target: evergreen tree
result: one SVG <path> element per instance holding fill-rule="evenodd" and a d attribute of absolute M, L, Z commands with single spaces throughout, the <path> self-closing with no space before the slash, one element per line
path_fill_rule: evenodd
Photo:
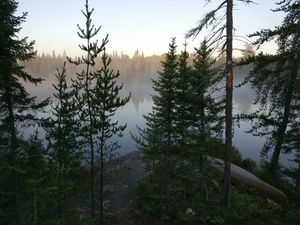
<path fill-rule="evenodd" d="M 169 153 L 161 150 L 166 149 L 175 143 L 176 134 L 175 119 L 176 115 L 175 110 L 175 86 L 178 70 L 178 61 L 176 53 L 176 47 L 175 38 L 172 38 L 171 42 L 169 45 L 169 50 L 166 55 L 165 60 L 161 62 L 162 66 L 162 72 L 158 72 L 158 76 L 157 80 L 152 80 L 155 93 L 152 97 L 153 103 L 154 105 L 151 113 L 143 116 L 145 120 L 145 128 L 143 129 L 138 127 L 139 136 L 133 136 L 140 148 L 144 150 L 145 158 L 150 162 L 149 166 L 160 158 L 167 157 Z"/>
<path fill-rule="evenodd" d="M 131 135 L 137 144 L 140 150 L 142 150 L 144 155 L 144 160 L 146 163 L 146 168 L 148 172 L 149 170 L 149 176 L 151 180 L 151 169 L 155 164 L 158 158 L 159 158 L 160 152 L 161 139 L 159 135 L 160 133 L 158 126 L 158 122 L 156 120 L 155 113 L 156 112 L 152 111 L 153 112 L 146 115 L 143 115 L 143 116 L 145 120 L 145 127 L 141 128 L 137 126 L 138 134 L 138 135 Z"/>
<path fill-rule="evenodd" d="M 122 138 L 122 133 L 125 129 L 127 125 L 120 125 L 118 121 L 114 121 L 114 116 L 116 112 L 119 108 L 123 106 L 130 100 L 130 96 L 123 98 L 119 97 L 120 91 L 123 87 L 123 85 L 118 85 L 117 80 L 120 75 L 119 71 L 115 72 L 111 69 L 109 67 L 112 60 L 106 53 L 105 50 L 102 56 L 102 66 L 100 70 L 95 71 L 96 80 L 96 84 L 92 92 L 92 97 L 91 102 L 94 122 L 93 123 L 97 131 L 96 137 L 98 141 L 97 140 L 97 145 L 99 150 L 100 172 L 100 212 L 101 224 L 103 224 L 104 202 L 103 196 L 104 190 L 104 162 L 106 159 L 110 159 L 115 155 L 115 151 L 120 147 L 117 140 L 113 141 L 112 138 L 116 135 Z"/>
<path fill-rule="evenodd" d="M 166 55 L 166 59 L 162 63 L 162 72 L 158 72 L 159 75 L 157 80 L 153 80 L 153 88 L 156 93 L 152 98 L 153 100 L 154 108 L 153 106 L 154 115 L 159 131 L 160 140 L 160 144 L 167 146 L 171 146 L 176 140 L 175 123 L 174 125 L 175 115 L 175 80 L 177 76 L 177 69 L 178 64 L 177 60 L 175 38 L 172 38 L 171 42 L 169 46 L 169 51 Z M 164 155 L 163 151 L 161 154 Z M 169 154 L 166 152 L 167 156 Z"/>
<path fill-rule="evenodd" d="M 242 57 L 245 58 L 253 57 L 255 55 L 255 51 L 254 46 L 252 43 L 246 42 L 244 46 L 245 46 L 244 50 L 242 50 Z"/>
<path fill-rule="evenodd" d="M 123 99 L 119 97 L 119 92 L 123 86 L 116 83 L 120 74 L 115 72 L 109 68 L 112 59 L 105 53 L 105 47 L 108 42 L 108 34 L 102 41 L 100 45 L 96 42 L 91 43 L 91 39 L 98 34 L 100 28 L 94 28 L 94 25 L 91 25 L 91 16 L 94 11 L 89 9 L 88 0 L 86 0 L 85 11 L 83 14 L 86 19 L 86 28 L 82 29 L 78 24 L 79 31 L 78 36 L 87 41 L 86 45 L 80 45 L 81 50 L 85 51 L 86 55 L 82 59 L 74 60 L 68 58 L 69 62 L 77 65 L 84 64 L 87 68 L 80 73 L 77 73 L 77 78 L 74 82 L 73 85 L 77 102 L 77 107 L 80 108 L 79 114 L 79 118 L 82 122 L 81 127 L 81 135 L 86 141 L 90 148 L 91 182 L 91 212 L 93 219 L 95 215 L 95 167 L 94 165 L 96 157 L 99 156 L 100 168 L 100 214 L 101 224 L 103 224 L 103 220 L 104 206 L 103 201 L 104 171 L 104 161 L 114 155 L 115 150 L 119 148 L 118 142 L 111 139 L 114 135 L 121 136 L 127 125 L 119 125 L 117 121 L 113 122 L 112 118 L 117 110 L 129 101 L 130 96 Z M 95 70 L 96 59 L 102 52 L 102 60 L 100 64 L 100 69 Z M 99 152 L 95 152 L 96 148 L 98 148 Z"/>
<path fill-rule="evenodd" d="M 92 42 L 92 38 L 97 35 L 101 27 L 96 28 L 92 25 L 92 21 L 91 17 L 94 10 L 89 8 L 89 4 L 88 0 L 86 0 L 85 9 L 82 13 L 86 20 L 85 28 L 81 28 L 78 24 L 79 33 L 78 31 L 78 36 L 85 41 L 86 41 L 86 45 L 79 45 L 80 49 L 86 53 L 81 59 L 73 60 L 71 58 L 67 58 L 69 62 L 76 65 L 85 65 L 85 69 L 80 72 L 82 73 L 77 73 L 77 78 L 73 84 L 77 101 L 77 107 L 79 110 L 79 115 L 78 119 L 82 122 L 81 127 L 81 134 L 89 148 L 90 154 L 90 171 L 91 193 L 91 214 L 94 219 L 95 216 L 95 170 L 94 166 L 95 160 L 95 138 L 94 136 L 97 132 L 96 124 L 94 124 L 95 118 L 94 120 L 95 115 L 93 114 L 92 103 L 93 95 L 92 91 L 94 87 L 96 81 L 96 77 L 97 73 L 94 73 L 95 60 L 99 54 L 103 51 L 108 41 L 108 35 L 103 39 L 101 44 L 99 46 L 98 41 Z"/>
<path fill-rule="evenodd" d="M 17 36 L 21 29 L 21 23 L 25 21 L 27 13 L 22 13 L 20 17 L 15 15 L 18 5 L 17 1 L 11 0 L 5 0 L 0 2 L 0 105 L 0 118 L 1 134 L 4 139 L 0 151 L 4 155 L 6 164 L 4 167 L 1 177 L 6 178 L 5 185 L 1 185 L 1 192 L 7 196 L 1 197 L 0 204 L 2 213 L 8 216 L 2 221 L 9 221 L 10 224 L 18 224 L 22 225 L 25 223 L 24 219 L 23 210 L 24 206 L 22 200 L 20 182 L 19 183 L 21 172 L 18 168 L 19 159 L 22 149 L 19 140 L 17 127 L 38 120 L 32 112 L 39 109 L 48 103 L 46 102 L 36 103 L 35 97 L 30 97 L 21 82 L 23 80 L 37 85 L 43 80 L 36 78 L 25 72 L 23 67 L 18 64 L 19 61 L 29 61 L 37 54 L 33 49 L 34 41 L 28 42 L 27 37 L 20 40 Z"/>
<path fill-rule="evenodd" d="M 160 160 L 166 159 L 168 162 L 173 157 L 180 161 L 194 158 L 194 154 L 188 156 L 188 153 L 194 153 L 198 156 L 202 154 L 199 150 L 199 145 L 201 149 L 208 148 L 208 143 L 212 138 L 217 139 L 221 137 L 223 121 L 220 114 L 224 108 L 224 101 L 217 101 L 210 95 L 216 91 L 216 85 L 222 79 L 222 75 L 219 70 L 213 67 L 213 60 L 210 59 L 211 50 L 207 48 L 206 42 L 203 42 L 200 48 L 196 50 L 193 62 L 193 66 L 188 66 L 189 53 L 184 49 L 178 57 L 175 52 L 176 48 L 174 39 L 173 39 L 165 61 L 162 63 L 163 67 L 163 72 L 159 73 L 159 78 L 153 84 L 157 94 L 153 98 L 154 103 L 153 112 L 145 116 L 146 124 L 145 129 L 137 128 L 141 137 L 134 137 L 142 150 L 144 151 L 145 157 L 148 161 L 148 167 L 150 170 Z M 172 118 L 171 122 L 167 123 L 169 118 Z M 167 141 L 170 136 L 170 142 Z M 170 129 L 167 129 L 169 124 Z"/>
<path fill-rule="evenodd" d="M 219 68 L 214 65 L 215 61 L 211 57 L 212 49 L 209 49 L 205 40 L 201 44 L 199 48 L 195 48 L 195 52 L 193 56 L 192 74 L 190 83 L 192 92 L 190 99 L 191 113 L 192 111 L 191 118 L 192 122 L 189 129 L 191 134 L 192 143 L 194 143 L 194 148 L 191 148 L 191 154 L 190 158 L 194 161 L 203 175 L 206 173 L 203 168 L 207 156 L 215 156 L 216 154 L 215 149 L 220 147 L 221 138 L 223 130 L 224 119 L 221 115 L 224 110 L 224 96 L 219 93 L 219 89 L 223 74 L 221 73 Z M 201 182 L 206 180 L 202 178 Z M 199 185 L 203 187 L 203 184 Z"/>
<path fill-rule="evenodd" d="M 57 80 L 57 84 L 52 84 L 55 90 L 54 97 L 54 102 L 52 108 L 51 116 L 44 121 L 44 127 L 46 131 L 46 138 L 48 141 L 48 155 L 49 165 L 51 168 L 52 183 L 57 183 L 57 192 L 54 205 L 51 210 L 53 213 L 53 221 L 68 221 L 68 218 L 72 218 L 72 213 L 74 215 L 76 195 L 76 190 L 78 190 L 81 185 L 79 176 L 75 177 L 77 171 L 79 171 L 82 158 L 82 152 L 80 152 L 80 146 L 78 134 L 78 129 L 79 123 L 75 121 L 76 115 L 76 111 L 74 99 L 74 90 L 71 90 L 66 81 L 66 68 L 64 64 L 61 71 L 57 70 L 57 74 L 55 76 Z"/>
<path fill-rule="evenodd" d="M 226 90 L 225 113 L 225 137 L 224 160 L 225 164 L 224 171 L 224 203 L 226 207 L 230 207 L 230 186 L 231 180 L 230 176 L 231 170 L 231 162 L 230 157 L 232 146 L 232 113 L 233 79 L 233 66 L 232 55 L 233 47 L 232 49 L 233 27 L 233 18 L 232 14 L 233 8 L 233 0 L 224 1 L 215 9 L 206 14 L 200 22 L 199 26 L 193 29 L 188 32 L 187 37 L 197 36 L 204 28 L 208 24 L 213 24 L 213 28 L 212 33 L 208 40 L 210 40 L 210 46 L 215 44 L 216 49 L 223 41 L 223 45 L 221 53 L 222 54 L 225 48 L 226 54 L 226 67 L 225 71 L 226 75 Z M 215 20 L 215 16 L 223 9 L 227 9 L 224 13 L 224 17 L 221 17 L 221 19 Z M 226 32 L 225 41 L 223 39 L 223 32 Z M 222 20 L 226 20 L 225 24 Z"/>
<path fill-rule="evenodd" d="M 20 168 L 25 172 L 23 172 L 19 182 L 22 184 L 22 192 L 24 193 L 23 204 L 25 207 L 23 209 L 23 213 L 26 223 L 36 225 L 41 223 L 41 221 L 45 222 L 48 218 L 47 197 L 48 180 L 49 176 L 45 154 L 45 149 L 43 145 L 42 141 L 39 136 L 38 130 L 35 130 L 34 134 L 32 134 L 28 140 L 22 142 L 22 146 L 23 150 L 19 157 L 20 164 Z"/>
<path fill-rule="evenodd" d="M 169 160 L 172 154 L 171 148 L 176 142 L 178 136 L 175 121 L 177 117 L 175 108 L 176 108 L 175 98 L 176 86 L 175 88 L 178 72 L 178 61 L 176 53 L 176 49 L 175 38 L 172 38 L 171 42 L 169 45 L 169 51 L 166 55 L 165 61 L 162 62 L 162 72 L 158 72 L 158 80 L 152 80 L 155 93 L 152 97 L 154 106 L 153 105 L 152 113 L 143 116 L 146 122 L 144 129 L 137 127 L 140 136 L 132 136 L 142 150 L 144 151 L 146 163 L 151 175 L 151 170 L 158 160 Z"/>
<path fill-rule="evenodd" d="M 200 21 L 198 26 L 190 30 L 186 35 L 188 38 L 197 36 L 208 25 L 212 27 L 211 32 L 209 32 L 209 36 L 207 38 L 209 46 L 212 46 L 216 49 L 221 46 L 220 57 L 226 51 L 225 75 L 226 73 L 226 87 L 225 110 L 225 137 L 224 160 L 225 164 L 224 171 L 224 204 L 226 207 L 230 207 L 230 194 L 231 176 L 230 178 L 231 170 L 231 161 L 230 157 L 232 148 L 232 140 L 233 132 L 232 134 L 233 125 L 232 107 L 233 91 L 233 59 L 232 55 L 233 51 L 233 0 L 225 0 L 220 3 L 216 8 L 205 14 L 203 18 Z M 253 1 L 247 0 L 238 0 L 247 4 Z M 221 16 L 219 15 L 221 11 Z"/>
<path fill-rule="evenodd" d="M 252 35 L 259 37 L 255 44 L 260 45 L 271 40 L 276 40 L 278 44 L 278 52 L 274 55 L 270 55 L 260 54 L 248 61 L 254 62 L 254 68 L 246 79 L 256 90 L 256 99 L 255 104 L 260 107 L 257 111 L 250 115 L 244 117 L 257 120 L 252 129 L 253 135 L 265 136 L 267 140 L 263 147 L 262 152 L 264 156 L 270 151 L 273 151 L 270 164 L 270 170 L 273 180 L 277 174 L 279 167 L 279 157 L 282 151 L 289 152 L 292 150 L 289 141 L 294 139 L 288 136 L 295 136 L 299 135 L 299 130 L 295 129 L 299 123 L 299 100 L 300 96 L 299 87 L 300 78 L 299 71 L 300 60 L 299 56 L 300 48 L 300 31 L 299 27 L 300 21 L 300 5 L 299 1 L 286 0 L 279 2 L 279 7 L 274 11 L 281 11 L 287 13 L 281 25 L 276 27 L 274 30 L 264 29 Z"/>
<path fill-rule="evenodd" d="M 175 114 L 174 123 L 176 131 L 176 141 L 182 148 L 186 145 L 191 144 L 191 136 L 190 132 L 192 124 L 192 120 L 193 116 L 192 107 L 193 107 L 191 102 L 192 98 L 192 69 L 190 65 L 188 65 L 189 54 L 186 49 L 187 43 L 184 44 L 184 49 L 178 57 L 178 64 L 177 73 L 174 82 L 175 99 L 174 100 L 175 105 L 174 110 Z"/>
<path fill-rule="evenodd" d="M 201 46 L 200 50 L 196 49 L 195 59 L 192 66 L 188 64 L 189 54 L 185 48 L 179 55 L 176 55 L 175 39 L 172 39 L 166 59 L 162 63 L 163 67 L 163 71 L 159 73 L 158 79 L 153 83 L 153 87 L 156 91 L 156 95 L 153 96 L 153 111 L 144 117 L 146 121 L 146 126 L 144 129 L 138 128 L 140 137 L 134 137 L 143 153 L 146 161 L 150 179 L 149 183 L 140 183 L 138 188 L 147 188 L 139 191 L 149 191 L 147 203 L 149 208 L 166 216 L 177 216 L 178 210 L 186 209 L 190 205 L 192 200 L 196 195 L 203 203 L 216 204 L 219 200 L 215 197 L 216 191 L 216 184 L 206 169 L 206 164 L 204 159 L 207 155 L 207 150 L 209 147 L 220 145 L 219 139 L 221 135 L 223 120 L 218 116 L 223 109 L 224 102 L 217 102 L 210 95 L 214 90 L 213 86 L 220 81 L 221 75 L 218 69 L 212 68 L 213 62 L 209 57 L 211 52 L 207 49 L 206 42 Z M 208 195 L 213 197 L 208 199 Z M 167 122 L 170 117 L 170 123 Z"/>
<path fill-rule="evenodd" d="M 294 158 L 290 160 L 292 161 L 297 165 L 294 167 L 288 168 L 285 170 L 285 174 L 290 177 L 294 180 L 295 189 L 299 191 L 300 189 L 300 137 L 299 139 L 300 133 L 300 122 L 298 121 L 292 124 L 290 128 L 286 133 L 285 139 L 285 143 L 289 143 L 286 145 L 284 150 L 287 151 L 293 151 L 294 157 Z"/>
<path fill-rule="evenodd" d="M 215 62 L 211 57 L 212 49 L 209 49 L 205 40 L 201 44 L 199 48 L 195 48 L 195 52 L 193 62 L 193 80 L 191 83 L 193 91 L 192 103 L 194 115 L 193 124 L 193 130 L 195 134 L 196 143 L 197 143 L 203 146 L 210 138 L 220 138 L 223 128 L 223 119 L 220 114 L 224 109 L 224 99 L 222 96 L 218 96 L 217 93 L 220 87 L 220 83 L 223 74 L 221 73 L 219 68 L 215 67 L 214 62 Z M 221 100 L 215 100 L 221 97 Z"/>
<path fill-rule="evenodd" d="M 162 63 L 162 71 L 158 73 L 158 79 L 153 81 L 153 88 L 156 94 L 152 96 L 154 107 L 153 105 L 152 112 L 144 116 L 146 122 L 146 126 L 144 129 L 138 128 L 140 135 L 139 137 L 134 137 L 143 153 L 147 164 L 147 168 L 149 172 L 151 185 L 152 184 L 160 190 L 157 190 L 158 198 L 165 198 L 166 208 L 171 202 L 171 189 L 179 183 L 172 178 L 176 175 L 179 175 L 180 170 L 178 166 L 182 162 L 178 153 L 182 153 L 182 149 L 177 144 L 179 123 L 175 123 L 177 118 L 176 112 L 179 106 L 176 101 L 176 87 L 178 75 L 178 57 L 176 54 L 176 49 L 175 38 L 172 38 L 171 42 L 169 45 L 169 50 L 164 61 Z"/>

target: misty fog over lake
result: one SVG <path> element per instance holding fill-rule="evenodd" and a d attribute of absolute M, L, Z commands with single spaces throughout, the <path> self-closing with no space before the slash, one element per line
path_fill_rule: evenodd
<path fill-rule="evenodd" d="M 151 112 L 153 103 L 151 95 L 155 94 L 152 88 L 152 80 L 157 78 L 157 71 L 160 71 L 161 62 L 165 56 L 151 56 L 145 57 L 137 51 L 132 59 L 125 55 L 112 54 L 113 63 L 112 67 L 120 70 L 120 77 L 119 82 L 122 82 L 124 86 L 121 92 L 121 96 L 126 96 L 131 92 L 131 100 L 116 113 L 116 119 L 121 124 L 127 123 L 127 127 L 122 138 L 117 138 L 121 147 L 118 152 L 121 154 L 125 154 L 132 151 L 137 150 L 137 146 L 130 134 L 137 135 L 137 126 L 143 128 L 145 124 L 143 116 Z M 56 82 L 54 74 L 57 68 L 61 67 L 64 56 L 50 56 L 42 55 L 32 62 L 25 65 L 27 70 L 33 74 L 40 75 L 45 79 L 43 83 L 37 87 L 33 85 L 24 84 L 31 95 L 36 96 L 40 99 L 51 97 L 54 90 L 51 84 Z M 245 122 L 241 121 L 239 127 L 235 123 L 234 128 L 233 144 L 241 153 L 243 158 L 250 158 L 258 162 L 261 160 L 260 151 L 264 143 L 264 138 L 260 137 L 256 137 L 251 134 L 245 132 L 251 128 L 250 122 Z M 234 88 L 233 95 L 233 115 L 253 112 L 255 109 L 252 104 L 255 99 L 255 92 L 248 83 L 242 87 Z M 234 86 L 241 84 L 251 68 L 250 66 L 245 66 L 234 70 Z M 281 154 L 281 163 L 285 165 L 294 165 L 289 160 L 289 155 Z M 75 74 L 75 70 L 70 64 L 66 74 Z M 28 136 L 33 132 L 34 128 L 24 130 L 24 135 Z M 218 94 L 222 94 L 221 90 Z"/>

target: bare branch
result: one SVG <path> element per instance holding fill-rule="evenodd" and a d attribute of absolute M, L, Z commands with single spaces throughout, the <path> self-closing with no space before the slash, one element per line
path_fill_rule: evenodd
<path fill-rule="evenodd" d="M 205 15 L 203 19 L 199 21 L 199 25 L 197 27 L 193 28 L 186 33 L 185 37 L 188 38 L 194 38 L 199 35 L 199 34 L 203 29 L 205 27 L 212 24 L 217 21 L 215 17 L 216 17 L 217 12 L 226 6 L 227 1 L 223 1 L 217 8 L 211 11 L 206 14 Z"/>

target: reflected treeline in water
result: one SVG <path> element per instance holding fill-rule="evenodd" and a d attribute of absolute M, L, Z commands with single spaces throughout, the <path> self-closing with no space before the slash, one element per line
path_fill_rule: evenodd
<path fill-rule="evenodd" d="M 160 62 L 164 59 L 164 55 L 143 56 L 145 55 L 137 49 L 133 56 L 131 57 L 123 53 L 114 52 L 109 55 L 112 59 L 111 65 L 113 69 L 120 71 L 121 75 L 121 79 L 142 78 L 136 76 L 143 74 L 153 75 L 153 71 L 156 71 L 160 69 Z M 22 65 L 24 65 L 27 71 L 37 76 L 42 78 L 54 80 L 54 73 L 56 72 L 56 68 L 60 68 L 66 60 L 67 54 L 64 50 L 64 53 L 56 55 L 53 50 L 52 54 L 48 54 L 42 53 L 37 55 L 32 61 L 26 62 L 22 62 Z M 84 69 L 84 65 L 76 66 L 67 62 L 66 67 L 67 75 L 70 76 L 83 69 Z M 101 59 L 99 56 L 96 60 L 96 70 L 101 64 Z"/>
<path fill-rule="evenodd" d="M 124 138 L 120 140 L 121 146 L 120 152 L 124 154 L 136 149 L 136 144 L 131 137 L 130 132 L 136 134 L 136 125 L 143 127 L 145 122 L 142 115 L 151 112 L 153 104 L 151 96 L 154 92 L 152 88 L 152 79 L 157 79 L 158 75 L 157 71 L 161 71 L 161 63 L 164 59 L 165 55 L 145 56 L 137 50 L 133 57 L 115 52 L 110 56 L 113 58 L 112 65 L 115 70 L 119 69 L 120 73 L 119 82 L 123 82 L 124 85 L 120 95 L 125 96 L 131 93 L 131 102 L 116 114 L 117 118 L 122 121 L 126 121 L 128 127 L 124 134 Z M 24 83 L 27 89 L 33 96 L 37 96 L 41 99 L 52 96 L 54 90 L 52 86 L 54 80 L 55 69 L 64 63 L 66 54 L 56 56 L 54 53 L 52 55 L 46 54 L 39 54 L 33 61 L 23 64 L 28 72 L 45 79 L 43 83 L 38 86 L 32 84 Z M 234 68 L 234 84 L 235 88 L 233 94 L 233 109 L 235 115 L 243 113 L 250 113 L 255 111 L 255 106 L 252 104 L 255 99 L 255 92 L 248 83 L 239 87 L 252 68 L 251 64 L 246 66 L 238 67 Z M 264 142 L 264 138 L 258 137 L 254 137 L 250 134 L 244 132 L 251 129 L 250 123 L 241 122 L 240 127 L 236 127 L 233 140 L 234 144 L 241 152 L 243 156 L 249 157 L 258 162 L 260 159 L 260 150 Z M 66 68 L 68 80 L 83 68 L 77 68 L 67 63 Z M 290 165 L 290 163 L 285 155 L 283 156 L 284 164 Z M 34 130 L 29 129 L 25 134 L 26 137 L 32 134 Z M 220 89 L 216 95 L 221 95 L 224 89 Z M 225 84 L 223 79 L 220 86 Z M 194 57 L 191 54 L 190 58 Z"/>
<path fill-rule="evenodd" d="M 123 53 L 114 52 L 110 55 L 112 59 L 111 66 L 114 70 L 119 70 L 120 72 L 119 82 L 125 83 L 120 95 L 126 96 L 131 92 L 131 98 L 137 111 L 140 105 L 145 100 L 150 100 L 153 93 L 152 84 L 152 80 L 157 78 L 158 74 L 157 71 L 161 71 L 161 62 L 165 59 L 165 54 L 159 55 L 146 56 L 138 50 L 130 57 Z M 51 97 L 54 90 L 52 85 L 55 81 L 55 74 L 59 68 L 63 65 L 66 60 L 67 53 L 57 54 L 53 50 L 52 54 L 38 54 L 36 58 L 31 61 L 21 63 L 29 74 L 34 74 L 35 77 L 43 78 L 44 82 L 37 87 L 31 84 L 25 83 L 24 84 L 27 90 L 34 96 L 38 96 L 38 98 L 43 99 L 47 97 Z M 254 92 L 248 83 L 240 88 L 236 88 L 234 92 L 234 109 L 240 113 L 248 113 L 251 108 L 251 104 L 254 100 Z M 246 75 L 250 72 L 251 66 L 244 66 L 235 69 L 235 77 L 234 81 L 236 86 L 242 83 Z M 76 73 L 84 69 L 84 65 L 78 66 L 68 63 L 66 65 L 66 73 L 68 82 L 75 77 Z M 98 57 L 95 68 L 100 68 L 101 64 L 100 59 Z M 193 54 L 191 54 L 188 62 L 192 63 Z M 221 57 L 220 60 L 224 60 Z"/>
<path fill-rule="evenodd" d="M 152 83 L 151 79 L 155 79 L 157 76 L 157 71 L 159 71 L 161 66 L 161 62 L 164 58 L 164 55 L 145 56 L 137 50 L 132 57 L 122 53 L 113 52 L 110 56 L 112 58 L 111 67 L 115 70 L 120 70 L 119 82 L 124 82 L 124 87 L 121 94 L 127 95 L 131 92 L 133 101 L 138 104 L 151 93 L 151 87 Z M 66 60 L 67 53 L 56 55 L 54 50 L 52 54 L 39 54 L 36 58 L 29 62 L 22 62 L 21 65 L 24 66 L 27 72 L 45 80 L 43 84 L 37 87 L 32 86 L 29 84 L 24 84 L 30 93 L 39 97 L 40 98 L 51 96 L 53 91 L 52 84 L 55 80 L 54 74 L 56 73 L 57 69 L 61 67 L 67 59 Z M 66 67 L 67 81 L 75 77 L 76 73 L 84 69 L 84 65 L 76 66 L 67 62 Z M 101 64 L 101 60 L 99 56 L 96 60 L 96 64 L 95 69 L 100 68 Z"/>

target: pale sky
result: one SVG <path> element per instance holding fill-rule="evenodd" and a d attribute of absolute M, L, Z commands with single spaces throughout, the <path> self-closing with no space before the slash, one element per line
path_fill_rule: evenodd
<path fill-rule="evenodd" d="M 109 36 L 109 44 L 107 48 L 109 52 L 116 51 L 125 53 L 131 56 L 137 49 L 146 55 L 161 54 L 167 51 L 169 42 L 171 37 L 176 37 L 180 51 L 184 38 L 184 34 L 190 29 L 195 27 L 204 14 L 221 2 L 221 0 L 212 0 L 212 4 L 205 4 L 206 0 L 94 0 L 90 0 L 90 7 L 95 9 L 92 19 L 94 24 L 102 27 L 97 37 L 100 41 L 108 32 Z M 27 21 L 22 24 L 23 29 L 19 37 L 28 36 L 30 40 L 36 40 L 35 48 L 39 53 L 52 53 L 53 49 L 58 54 L 66 50 L 69 56 L 82 55 L 77 45 L 82 41 L 77 35 L 77 24 L 84 26 L 84 20 L 80 10 L 84 9 L 85 0 L 19 0 L 19 12 L 28 12 Z M 245 36 L 263 28 L 273 28 L 281 23 L 283 16 L 281 13 L 275 13 L 270 10 L 276 7 L 274 0 L 253 0 L 258 3 L 254 5 L 246 5 L 236 1 L 234 16 L 234 25 L 237 30 L 235 34 Z M 195 41 L 188 40 L 189 51 L 198 45 L 204 36 L 199 36 Z M 270 44 L 264 47 L 264 50 L 274 53 L 275 45 Z M 235 42 L 234 47 L 242 47 L 244 43 Z"/>

